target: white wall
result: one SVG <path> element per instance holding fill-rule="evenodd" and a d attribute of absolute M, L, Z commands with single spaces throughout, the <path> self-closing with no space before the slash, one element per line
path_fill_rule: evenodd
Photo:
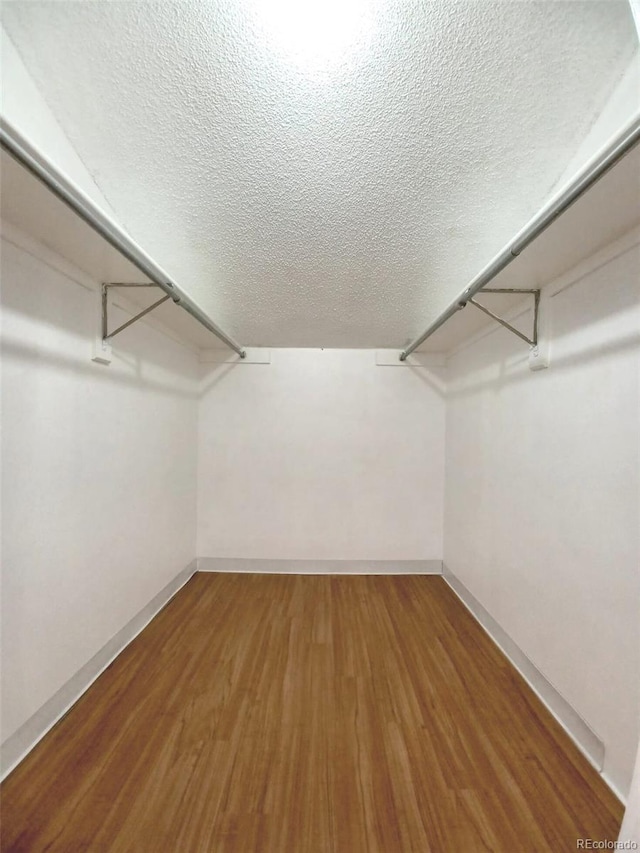
<path fill-rule="evenodd" d="M 271 350 L 271 365 L 205 365 L 199 427 L 198 555 L 202 557 L 234 557 L 275 559 L 395 560 L 441 559 L 444 427 L 445 413 L 442 384 L 435 369 L 376 366 L 374 350 Z"/>
<path fill-rule="evenodd" d="M 33 725 L 34 717 L 78 671 L 189 564 L 195 555 L 195 522 L 197 363 L 195 354 L 143 323 L 121 334 L 110 368 L 90 362 L 94 335 L 98 327 L 98 284 L 17 229 L 3 223 L 2 264 L 2 740 L 11 761 L 46 721 L 46 714 Z M 2 30 L 2 113 L 108 213 L 109 205 L 74 150 L 26 70 L 13 45 Z M 125 317 L 115 309 L 112 321 Z"/>
<path fill-rule="evenodd" d="M 640 664 L 640 539 L 639 374 L 640 311 L 638 306 L 640 257 L 637 232 L 568 274 L 548 292 L 562 288 L 549 300 L 553 327 L 551 368 L 536 374 L 528 371 L 526 347 L 499 326 L 448 359 L 449 376 L 446 443 L 445 564 L 481 603 L 606 744 L 605 774 L 624 795 L 628 791 L 638 737 L 638 696 Z"/>
<path fill-rule="evenodd" d="M 52 253 L 12 229 L 2 243 L 2 675 L 2 741 L 11 735 L 195 557 L 197 372 L 197 355 L 143 323 L 122 333 L 110 367 L 90 362 L 99 305 L 95 285 Z M 115 312 L 114 323 L 125 316 Z"/>

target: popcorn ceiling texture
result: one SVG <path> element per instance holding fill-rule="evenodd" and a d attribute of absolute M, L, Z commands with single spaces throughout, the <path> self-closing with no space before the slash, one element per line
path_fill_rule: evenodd
<path fill-rule="evenodd" d="M 320 2 L 300 34 L 284 30 L 283 0 L 208 2 L 15 2 L 2 4 L 3 22 L 34 79 L 95 180 L 130 233 L 224 328 L 248 346 L 399 347 L 418 334 L 544 202 L 629 60 L 636 40 L 627 2 L 418 2 L 411 0 Z M 304 40 L 323 30 L 330 9 L 338 16 L 318 43 Z M 351 29 L 341 36 L 340 14 Z"/>

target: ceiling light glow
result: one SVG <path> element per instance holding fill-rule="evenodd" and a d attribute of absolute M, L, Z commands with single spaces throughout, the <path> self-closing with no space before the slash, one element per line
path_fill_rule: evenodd
<path fill-rule="evenodd" d="M 255 0 L 255 9 L 258 26 L 271 51 L 279 55 L 281 61 L 297 66 L 300 70 L 311 73 L 329 71 L 368 46 L 374 27 L 374 2 L 368 0 Z"/>

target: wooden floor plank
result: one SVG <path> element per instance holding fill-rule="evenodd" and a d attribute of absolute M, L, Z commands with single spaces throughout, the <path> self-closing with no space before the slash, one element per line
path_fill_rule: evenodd
<path fill-rule="evenodd" d="M 197 574 L 131 644 L 1 786 L 3 851 L 98 851 L 166 853 L 355 853 L 359 851 L 439 853 L 575 851 L 577 838 L 615 841 L 623 808 L 528 687 L 439 576 L 313 576 Z"/>

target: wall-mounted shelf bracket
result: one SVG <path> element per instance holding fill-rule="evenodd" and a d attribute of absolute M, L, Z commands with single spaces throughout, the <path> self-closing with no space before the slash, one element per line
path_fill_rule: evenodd
<path fill-rule="evenodd" d="M 114 337 L 128 327 L 163 303 L 172 298 L 168 295 L 165 295 L 161 298 L 112 331 L 108 330 L 108 297 L 110 288 L 142 288 L 157 287 L 157 285 L 150 283 L 103 283 L 101 296 L 102 314 L 101 321 L 102 339 L 103 343 L 109 341 Z"/>
<path fill-rule="evenodd" d="M 498 288 L 484 288 L 478 293 L 498 293 L 521 294 L 528 294 L 534 296 L 534 311 L 532 336 L 529 337 L 517 329 L 505 320 L 491 311 L 483 305 L 476 301 L 473 297 L 469 297 L 466 301 L 460 303 L 460 309 L 470 303 L 527 343 L 532 347 L 537 347 L 538 343 L 538 328 L 540 297 L 540 289 Z"/>

